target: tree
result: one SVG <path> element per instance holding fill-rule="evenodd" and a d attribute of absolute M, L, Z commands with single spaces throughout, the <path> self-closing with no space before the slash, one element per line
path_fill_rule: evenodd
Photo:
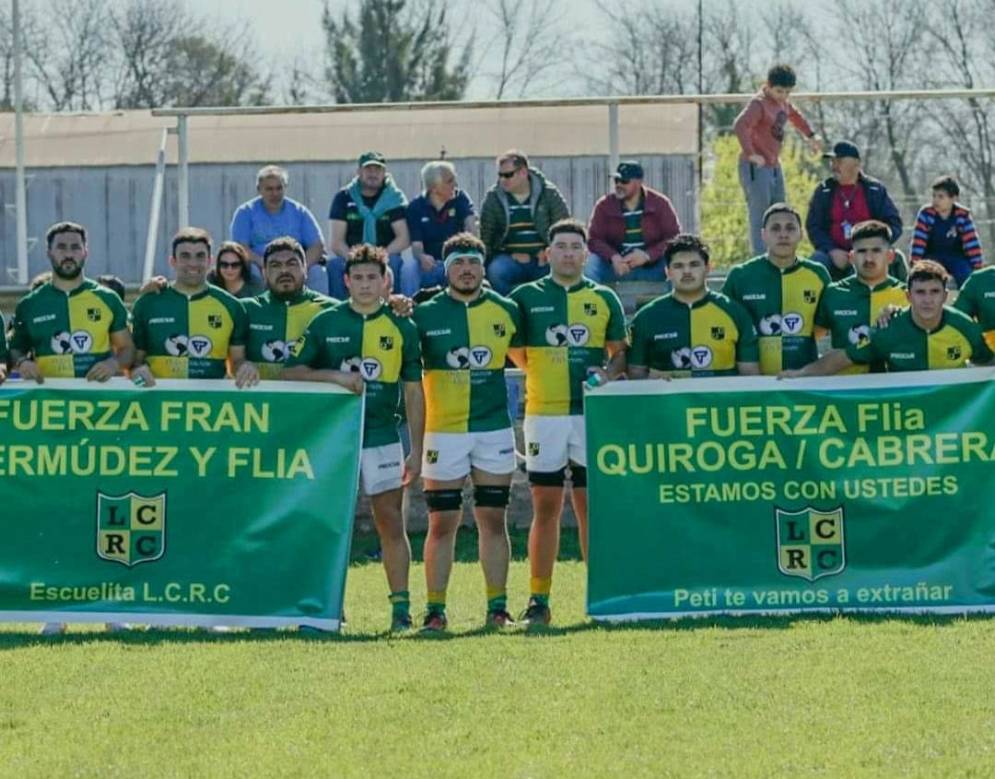
<path fill-rule="evenodd" d="M 325 76 L 331 96 L 339 103 L 366 103 L 438 100 L 457 100 L 463 97 L 469 78 L 471 47 L 467 43 L 454 65 L 449 61 L 453 46 L 444 7 L 436 11 L 436 1 L 428 0 L 421 7 L 409 6 L 408 0 L 361 0 L 359 12 L 355 20 L 347 11 L 337 20 L 326 1 L 322 15 L 322 25 L 326 40 L 326 59 Z"/>
<path fill-rule="evenodd" d="M 496 70 L 483 75 L 493 82 L 493 97 L 499 100 L 509 96 L 522 97 L 538 84 L 546 83 L 550 72 L 564 63 L 563 50 L 568 47 L 569 35 L 563 25 L 565 9 L 561 0 L 489 0 L 484 5 L 493 23 L 487 27 L 492 31 L 491 40 L 498 42 L 499 48 Z M 483 55 L 489 54 L 489 48 Z"/>

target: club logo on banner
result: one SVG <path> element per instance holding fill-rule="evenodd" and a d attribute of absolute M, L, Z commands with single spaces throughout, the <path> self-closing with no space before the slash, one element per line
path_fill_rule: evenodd
<path fill-rule="evenodd" d="M 122 495 L 109 495 L 97 492 L 97 554 L 102 559 L 119 563 L 131 567 L 143 562 L 150 562 L 161 558 L 165 552 L 166 492 L 145 496 L 132 492 Z"/>
<path fill-rule="evenodd" d="M 822 511 L 809 507 L 793 512 L 775 508 L 778 568 L 784 575 L 803 578 L 811 582 L 823 577 L 840 574 L 846 566 L 844 536 L 844 512 L 842 505 L 831 511 Z"/>

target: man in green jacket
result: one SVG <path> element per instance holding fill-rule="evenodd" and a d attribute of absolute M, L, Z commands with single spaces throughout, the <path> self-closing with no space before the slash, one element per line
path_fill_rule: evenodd
<path fill-rule="evenodd" d="M 481 210 L 480 233 L 487 250 L 487 276 L 494 290 L 502 295 L 507 295 L 518 285 L 536 280 L 549 272 L 544 255 L 547 244 L 546 238 L 550 225 L 569 216 L 569 209 L 559 190 L 538 171 L 530 169 L 527 156 L 519 150 L 509 150 L 496 158 L 498 182 L 486 193 Z"/>

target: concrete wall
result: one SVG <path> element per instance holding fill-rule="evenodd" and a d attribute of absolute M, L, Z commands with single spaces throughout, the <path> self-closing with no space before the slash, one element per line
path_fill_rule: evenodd
<path fill-rule="evenodd" d="M 29 237 L 37 240 L 29 249 L 30 275 L 49 269 L 44 246 L 44 231 L 53 222 L 66 219 L 84 223 L 90 232 L 89 276 L 112 272 L 129 283 L 140 280 L 153 185 L 154 165 L 139 166 L 37 168 L 29 170 L 27 213 Z M 256 163 L 190 165 L 191 212 L 193 224 L 207 228 L 218 241 L 227 238 L 231 214 L 238 205 L 255 195 Z M 532 161 L 561 189 L 577 216 L 586 220 L 596 199 L 608 189 L 609 177 L 607 156 L 567 158 L 536 158 Z M 684 228 L 696 229 L 694 158 L 684 155 L 643 156 L 641 160 L 646 170 L 646 183 L 672 198 Z M 328 209 L 333 193 L 346 184 L 356 171 L 351 163 L 308 163 L 290 164 L 290 196 L 309 205 L 325 231 Z M 167 273 L 168 239 L 177 229 L 177 183 L 175 166 L 168 167 L 158 242 L 156 271 Z M 493 158 L 453 159 L 462 186 L 478 205 L 495 179 Z M 3 258 L 0 286 L 14 284 L 16 260 L 14 211 L 10 208 L 0 222 L 0 248 Z M 420 191 L 419 171 L 424 161 L 402 160 L 390 163 L 391 174 L 410 198 Z M 0 172 L 0 202 L 11 205 L 15 200 L 14 171 L 4 170 Z"/>

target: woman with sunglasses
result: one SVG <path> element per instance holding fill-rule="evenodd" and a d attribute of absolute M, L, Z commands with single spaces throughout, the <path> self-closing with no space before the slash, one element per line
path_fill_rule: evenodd
<path fill-rule="evenodd" d="M 264 291 L 265 287 L 251 279 L 248 255 L 245 248 L 240 244 L 229 240 L 220 245 L 215 262 L 216 267 L 208 275 L 208 282 L 225 290 L 237 298 L 249 298 L 254 297 Z"/>

